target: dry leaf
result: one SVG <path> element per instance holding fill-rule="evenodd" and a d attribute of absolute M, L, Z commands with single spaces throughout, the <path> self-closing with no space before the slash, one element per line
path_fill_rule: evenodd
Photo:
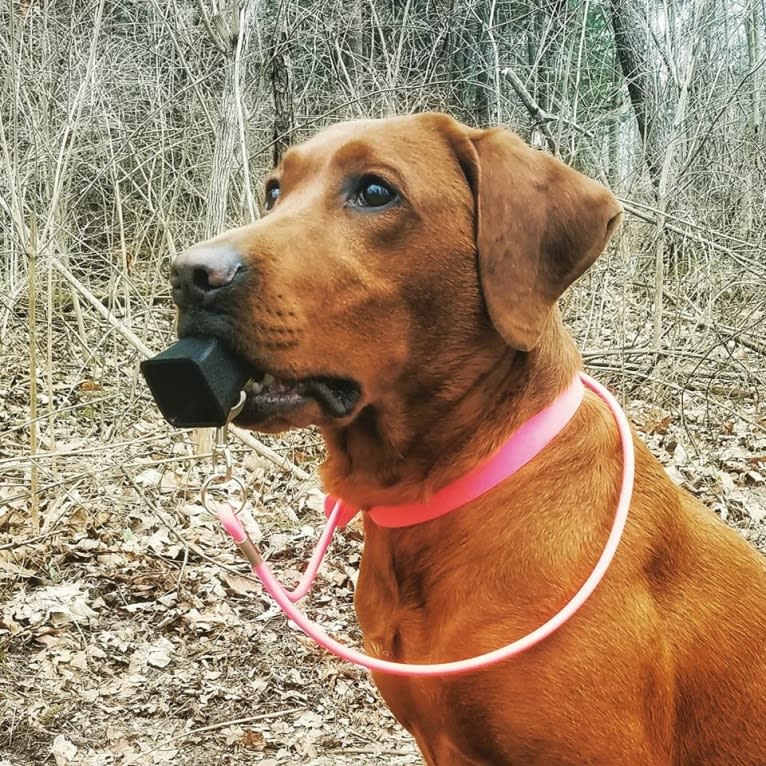
<path fill-rule="evenodd" d="M 74 763 L 79 749 L 63 735 L 59 735 L 55 737 L 51 748 L 51 752 L 55 760 L 56 766 L 67 766 Z"/>

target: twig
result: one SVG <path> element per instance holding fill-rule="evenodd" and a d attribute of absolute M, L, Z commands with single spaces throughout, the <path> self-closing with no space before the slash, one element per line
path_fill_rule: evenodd
<path fill-rule="evenodd" d="M 20 540 L 14 540 L 8 543 L 0 544 L 0 551 L 9 550 L 14 550 L 41 542 L 49 538 L 64 533 L 55 529 L 51 529 L 51 530 L 33 537 Z"/>
<path fill-rule="evenodd" d="M 742 337 L 741 331 L 737 328 L 726 325 L 719 322 L 713 323 L 708 322 L 700 316 L 693 316 L 684 312 L 678 305 L 676 298 L 667 290 L 664 290 L 662 294 L 676 306 L 677 314 L 681 319 L 715 332 L 718 333 L 722 331 L 728 335 L 727 340 L 732 340 L 741 345 L 761 355 L 766 356 L 766 346 Z"/>
<path fill-rule="evenodd" d="M 153 352 L 133 331 L 123 325 L 119 320 L 69 269 L 63 262 L 56 257 L 52 257 L 51 260 L 54 267 L 64 278 L 76 292 L 80 295 L 125 339 L 145 356 L 152 356 Z"/>
<path fill-rule="evenodd" d="M 249 36 L 252 23 L 251 17 L 255 12 L 254 3 L 246 0 L 243 4 L 238 17 L 239 30 L 234 55 L 233 90 L 234 104 L 238 126 L 243 170 L 243 182 L 248 211 L 251 223 L 258 219 L 257 207 L 254 200 L 250 175 L 249 161 L 243 102 L 241 90 L 241 69 L 242 49 Z"/>
<path fill-rule="evenodd" d="M 54 460 L 58 458 L 84 457 L 86 456 L 104 454 L 104 444 L 95 444 L 90 447 L 79 447 L 69 450 L 65 449 L 52 451 L 41 451 L 37 453 L 36 459 L 39 465 L 46 460 Z M 155 434 L 133 439 L 121 441 L 111 441 L 109 447 L 112 451 L 141 444 L 149 445 L 161 438 L 161 434 Z M 20 459 L 16 457 L 0 458 L 0 467 L 6 471 L 16 470 L 25 468 L 29 463 L 29 459 Z M 155 465 L 161 461 L 153 460 L 146 465 Z M 175 457 L 176 462 L 181 462 L 187 458 Z"/>
<path fill-rule="evenodd" d="M 188 551 L 192 552 L 200 558 L 236 575 L 250 577 L 237 568 L 223 563 L 207 553 L 194 543 L 187 540 L 165 516 L 165 512 L 160 510 L 159 506 L 147 496 L 144 490 L 136 481 L 124 465 L 120 463 L 119 467 L 123 475 L 139 496 L 146 507 L 181 545 L 185 551 L 185 562 L 188 557 Z M 183 575 L 183 567 L 179 575 L 179 581 Z M 254 576 L 252 581 L 256 582 Z"/>
<path fill-rule="evenodd" d="M 545 136 L 551 151 L 554 155 L 558 155 L 558 150 L 556 141 L 547 123 L 550 119 L 549 115 L 544 111 L 534 99 L 529 92 L 522 81 L 511 67 L 505 67 L 502 72 L 509 80 L 513 88 L 522 102 Z"/>
<path fill-rule="evenodd" d="M 728 91 L 728 97 L 715 116 L 711 121 L 704 135 L 696 141 L 694 145 L 689 152 L 684 164 L 678 173 L 679 177 L 684 174 L 704 146 L 708 138 L 723 115 L 730 104 L 734 101 L 743 85 L 766 64 L 766 56 L 764 56 L 749 69 L 742 77 L 737 85 Z"/>
<path fill-rule="evenodd" d="M 46 248 L 51 239 L 58 217 L 58 211 L 65 180 L 74 151 L 81 123 L 82 112 L 88 87 L 94 78 L 96 63 L 96 56 L 101 30 L 105 0 L 99 0 L 95 10 L 89 53 L 86 68 L 86 73 L 75 95 L 72 108 L 67 117 L 67 121 L 64 127 L 55 167 L 53 182 L 46 224 L 40 237 L 41 247 Z"/>
<path fill-rule="evenodd" d="M 221 53 L 228 54 L 228 50 L 226 46 L 212 27 L 211 20 L 204 3 L 204 0 L 198 0 L 197 5 L 204 25 L 212 42 Z"/>
<path fill-rule="evenodd" d="M 401 757 L 415 755 L 414 751 L 394 750 L 389 749 L 381 750 L 373 747 L 365 748 L 352 748 L 340 747 L 338 748 L 333 748 L 327 751 L 329 753 L 335 753 L 345 755 L 367 755 L 391 757 Z"/>
<path fill-rule="evenodd" d="M 701 225 L 693 223 L 683 219 L 676 218 L 683 226 L 672 223 L 669 217 L 665 219 L 664 227 L 675 233 L 689 238 L 715 250 L 726 254 L 742 268 L 760 280 L 765 278 L 766 270 L 759 270 L 733 250 L 697 233 L 690 231 L 686 227 L 697 229 L 704 229 Z M 620 198 L 623 208 L 632 215 L 648 223 L 657 224 L 658 216 L 651 215 L 641 210 L 630 201 Z M 708 230 L 711 235 L 718 235 L 716 231 Z M 641 205 L 654 211 L 656 209 Z"/>
<path fill-rule="evenodd" d="M 695 221 L 683 218 L 675 214 L 671 218 L 678 223 L 688 227 L 707 232 L 711 236 L 725 240 L 736 245 L 740 245 L 744 247 L 753 247 L 753 242 L 733 236 L 720 230 L 711 229 Z M 619 198 L 624 205 L 628 205 L 642 209 L 657 214 L 659 210 L 656 205 L 639 200 L 624 198 Z M 653 223 L 654 219 L 646 218 L 647 221 Z M 634 215 L 640 215 L 636 211 Z M 766 275 L 766 269 L 763 274 Z"/>
<path fill-rule="evenodd" d="M 502 96 L 500 80 L 500 52 L 496 37 L 494 33 L 494 21 L 496 9 L 496 0 L 490 0 L 489 17 L 486 27 L 487 36 L 493 51 L 493 64 L 492 69 L 494 88 L 495 112 L 494 118 L 496 123 L 502 124 Z"/>
<path fill-rule="evenodd" d="M 293 463 L 287 458 L 281 455 L 257 439 L 249 432 L 234 426 L 230 426 L 229 429 L 244 445 L 250 447 L 258 454 L 272 462 L 278 467 L 291 473 L 298 479 L 302 481 L 311 481 L 311 475 Z"/>
<path fill-rule="evenodd" d="M 143 755 L 148 755 L 168 747 L 173 743 L 187 738 L 191 736 L 218 730 L 229 726 L 242 725 L 270 719 L 277 718 L 296 713 L 303 712 L 304 708 L 289 708 L 285 709 L 248 717 L 237 719 L 232 719 L 189 730 L 168 739 L 164 742 L 145 752 Z"/>
<path fill-rule="evenodd" d="M 61 510 L 55 518 L 51 520 L 51 509 L 49 505 L 43 527 L 44 531 L 40 534 L 33 537 L 19 540 L 17 538 L 8 543 L 0 545 L 0 550 L 5 550 L 7 549 L 16 550 L 20 547 L 30 545 L 65 532 L 56 530 L 57 525 L 67 513 L 66 509 Z M 77 481 L 73 486 L 71 476 L 67 482 L 60 485 L 66 497 L 76 506 L 81 505 L 81 499 L 75 495 L 79 490 L 80 483 L 79 479 L 84 479 L 92 476 L 88 472 L 80 475 Z M 46 477 L 52 474 L 45 472 Z"/>
<path fill-rule="evenodd" d="M 636 367 L 629 367 L 623 364 L 616 366 L 608 364 L 599 364 L 590 357 L 586 368 L 611 373 L 622 379 L 629 376 L 638 380 L 631 388 L 635 389 L 643 383 L 652 383 L 661 387 L 674 391 L 681 396 L 690 391 L 700 394 L 708 398 L 708 387 L 697 386 L 689 380 L 683 385 L 671 382 L 667 377 L 660 377 L 644 371 Z M 760 432 L 766 433 L 766 428 L 754 419 L 742 414 L 741 410 L 727 405 L 720 401 L 715 401 L 716 407 L 732 418 L 747 424 Z M 687 428 L 687 432 L 691 436 L 691 432 Z"/>
<path fill-rule="evenodd" d="M 30 414 L 30 459 L 31 463 L 30 476 L 30 515 L 32 527 L 37 534 L 40 530 L 39 499 L 39 471 L 36 459 L 38 445 L 37 410 L 38 399 L 37 386 L 37 333 L 36 312 L 37 292 L 36 288 L 37 262 L 37 253 L 36 220 L 34 214 L 29 225 L 28 252 L 28 296 L 29 308 L 28 313 L 29 335 L 30 392 L 29 410 Z"/>

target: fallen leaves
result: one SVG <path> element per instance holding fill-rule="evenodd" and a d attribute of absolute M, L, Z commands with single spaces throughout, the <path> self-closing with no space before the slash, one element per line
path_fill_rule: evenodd
<path fill-rule="evenodd" d="M 337 765 L 359 763 L 358 755 L 346 760 L 342 751 L 350 746 L 369 751 L 372 763 L 384 747 L 400 751 L 386 763 L 419 764 L 413 743 L 382 706 L 365 673 L 345 667 L 316 648 L 288 623 L 248 572 L 248 568 L 196 498 L 201 479 L 198 460 L 169 470 L 162 461 L 186 455 L 170 441 L 154 467 L 143 464 L 134 472 L 135 484 L 112 475 L 107 512 L 104 500 L 88 496 L 98 478 L 58 505 L 64 512 L 51 537 L 0 552 L 3 576 L 14 585 L 0 605 L 0 637 L 10 663 L 0 669 L 0 727 L 13 731 L 13 766 L 36 766 L 46 760 L 61 766 L 129 766 L 234 764 L 251 754 L 259 763 Z M 246 523 L 287 582 L 297 578 L 324 520 L 318 493 L 293 495 L 282 474 L 256 461 L 237 465 L 261 491 L 246 507 Z M 311 604 L 312 613 L 339 637 L 359 643 L 351 599 L 361 543 L 355 534 L 338 540 L 319 577 Z M 0 751 L 10 745 L 0 737 Z"/>
<path fill-rule="evenodd" d="M 79 581 L 44 587 L 30 593 L 23 591 L 16 593 L 0 612 L 2 618 L 1 627 L 12 633 L 16 633 L 26 629 L 38 635 L 50 628 L 55 630 L 72 623 L 78 623 L 95 626 L 98 619 L 98 613 L 88 602 L 94 603 L 90 597 L 87 588 L 83 590 L 83 583 Z"/>
<path fill-rule="evenodd" d="M 135 378 L 136 358 L 127 356 L 92 387 L 121 404 L 119 428 L 69 410 L 59 413 L 42 441 L 51 452 L 40 457 L 42 530 L 38 533 L 28 527 L 30 461 L 26 442 L 7 437 L 1 448 L 12 456 L 0 484 L 0 766 L 159 766 L 236 766 L 250 762 L 265 766 L 353 766 L 382 763 L 399 766 L 422 763 L 409 736 L 395 723 L 365 673 L 328 657 L 285 620 L 198 500 L 209 462 L 195 454 L 192 439 L 163 425 Z M 710 418 L 708 401 L 687 393 L 684 412 L 630 399 L 627 410 L 676 481 L 692 491 L 756 542 L 766 543 L 766 437 L 754 404 L 737 403 L 741 417 Z M 322 495 L 293 480 L 254 453 L 235 448 L 236 470 L 251 490 L 244 516 L 248 528 L 286 583 L 296 582 L 323 522 Z M 338 639 L 359 646 L 360 638 L 352 606 L 362 535 L 352 524 L 334 542 L 308 604 L 311 614 Z M 301 432 L 271 442 L 274 447 L 312 471 L 320 456 L 317 436 Z M 64 398 L 69 390 L 88 392 L 90 379 L 75 364 L 56 395 Z M 4 422 L 24 421 L 25 398 L 15 393 L 5 401 Z"/>

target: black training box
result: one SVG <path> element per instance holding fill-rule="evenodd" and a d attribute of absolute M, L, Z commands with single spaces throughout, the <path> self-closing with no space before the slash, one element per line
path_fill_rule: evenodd
<path fill-rule="evenodd" d="M 157 405 L 165 419 L 173 426 L 181 428 L 219 427 L 226 423 L 232 408 L 239 402 L 240 392 L 250 376 L 242 362 L 216 338 L 206 337 L 185 337 L 153 358 L 141 362 L 140 368 Z"/>

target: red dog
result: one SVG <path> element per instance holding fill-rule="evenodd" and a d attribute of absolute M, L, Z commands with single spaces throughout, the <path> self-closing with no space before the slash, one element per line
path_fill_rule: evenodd
<path fill-rule="evenodd" d="M 622 212 L 611 192 L 503 130 L 471 130 L 442 115 L 430 115 L 340 124 L 291 150 L 267 182 L 265 218 L 181 254 L 172 268 L 180 334 L 218 335 L 268 378 L 252 388 L 239 423 L 269 433 L 316 423 L 327 441 L 328 457 L 321 474 L 327 491 L 360 508 L 418 501 L 470 471 L 567 386 L 582 363 L 556 309 L 557 298 L 601 253 Z M 636 440 L 636 481 L 629 522 L 612 566 L 590 600 L 560 631 L 519 658 L 471 675 L 427 680 L 375 675 L 379 689 L 401 723 L 413 733 L 430 766 L 766 766 L 766 566 L 761 556 L 669 478 L 643 445 Z M 355 603 L 369 653 L 385 658 L 422 663 L 459 659 L 495 649 L 534 629 L 559 609 L 589 575 L 613 521 L 623 457 L 613 420 L 602 402 L 589 393 L 569 424 L 534 460 L 481 498 L 435 520 L 400 529 L 386 529 L 365 518 L 365 548 Z"/>

